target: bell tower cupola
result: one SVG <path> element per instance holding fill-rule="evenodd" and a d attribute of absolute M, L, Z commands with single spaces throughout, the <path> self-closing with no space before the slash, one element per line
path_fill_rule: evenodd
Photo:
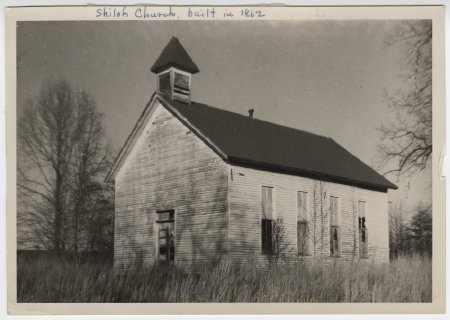
<path fill-rule="evenodd" d="M 187 103 L 191 103 L 191 81 L 192 75 L 199 72 L 197 65 L 192 60 L 180 42 L 176 37 L 172 37 L 172 38 L 163 50 L 161 54 L 150 70 L 157 75 L 157 92 L 161 94 L 169 97 L 173 100 L 181 101 Z"/>

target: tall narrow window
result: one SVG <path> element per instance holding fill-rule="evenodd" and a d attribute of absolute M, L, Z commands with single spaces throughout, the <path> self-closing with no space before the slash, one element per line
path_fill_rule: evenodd
<path fill-rule="evenodd" d="M 309 225 L 307 207 L 307 192 L 297 192 L 297 237 L 298 255 L 310 255 L 310 247 L 309 242 L 310 244 Z"/>
<path fill-rule="evenodd" d="M 330 214 L 330 252 L 331 256 L 339 257 L 340 253 L 340 236 L 339 205 L 337 197 L 330 197 L 330 206 L 329 210 Z"/>
<path fill-rule="evenodd" d="M 261 203 L 261 236 L 262 252 L 267 254 L 271 254 L 273 250 L 272 228 L 273 226 L 273 187 L 262 186 Z"/>
<path fill-rule="evenodd" d="M 366 202 L 362 201 L 358 201 L 358 216 L 359 238 L 359 253 L 361 258 L 368 258 L 368 234 L 366 222 L 366 215 L 367 213 Z"/>

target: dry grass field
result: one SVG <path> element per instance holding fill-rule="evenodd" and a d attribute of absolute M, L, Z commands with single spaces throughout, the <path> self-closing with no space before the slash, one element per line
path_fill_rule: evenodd
<path fill-rule="evenodd" d="M 166 270 L 157 266 L 145 271 L 134 270 L 118 275 L 113 272 L 110 261 L 99 259 L 104 262 L 88 260 L 81 262 L 53 257 L 37 255 L 18 255 L 18 302 L 430 302 L 432 293 L 431 284 L 431 259 L 419 257 L 400 257 L 387 265 L 379 266 L 361 262 L 323 263 L 283 265 L 276 265 L 264 270 L 248 263 L 238 268 L 232 268 L 226 263 L 217 264 L 200 272 L 194 273 L 179 269 Z"/>

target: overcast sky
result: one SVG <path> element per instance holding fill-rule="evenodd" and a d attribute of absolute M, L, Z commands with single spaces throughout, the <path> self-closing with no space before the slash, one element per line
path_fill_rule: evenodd
<path fill-rule="evenodd" d="M 192 100 L 243 114 L 250 108 L 255 109 L 255 118 L 261 119 L 331 137 L 363 161 L 373 166 L 377 155 L 376 147 L 380 137 L 376 129 L 391 117 L 383 100 L 383 91 L 393 92 L 401 86 L 400 74 L 405 71 L 402 65 L 401 46 L 385 48 L 382 38 L 399 22 L 379 21 L 355 21 L 287 22 L 259 21 L 243 22 L 162 21 L 78 22 L 33 22 L 19 23 L 17 35 L 18 75 L 18 115 L 23 109 L 26 100 L 36 95 L 45 80 L 52 77 L 66 77 L 74 86 L 87 90 L 95 99 L 104 115 L 108 136 L 117 151 L 123 144 L 156 87 L 156 76 L 150 72 L 150 68 L 172 36 L 176 35 L 201 71 L 192 78 Z M 407 205 L 411 207 L 420 201 L 431 204 L 431 173 L 427 171 L 414 177 L 410 182 L 410 189 L 405 188 L 406 183 L 399 183 L 400 190 L 390 193 L 391 200 L 409 199 Z"/>

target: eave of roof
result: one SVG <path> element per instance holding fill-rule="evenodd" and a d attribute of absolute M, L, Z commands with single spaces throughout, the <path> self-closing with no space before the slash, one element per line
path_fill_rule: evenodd
<path fill-rule="evenodd" d="M 119 152 L 106 176 L 104 181 L 107 183 L 114 182 L 115 175 L 123 161 L 125 156 L 127 155 L 131 147 L 134 143 L 138 132 L 144 123 L 146 116 L 150 110 L 153 105 L 156 98 L 156 91 L 151 97 L 149 101 L 135 124 L 133 128 Z"/>
<path fill-rule="evenodd" d="M 355 179 L 347 179 L 343 177 L 312 171 L 298 169 L 275 165 L 267 163 L 252 161 L 250 160 L 232 157 L 228 157 L 228 163 L 239 166 L 257 169 L 272 172 L 299 176 L 324 181 L 338 183 L 370 190 L 380 191 L 385 192 L 389 189 L 397 189 L 398 187 L 394 185 L 392 187 L 388 187 L 384 185 L 369 183 L 363 181 L 359 181 Z"/>

